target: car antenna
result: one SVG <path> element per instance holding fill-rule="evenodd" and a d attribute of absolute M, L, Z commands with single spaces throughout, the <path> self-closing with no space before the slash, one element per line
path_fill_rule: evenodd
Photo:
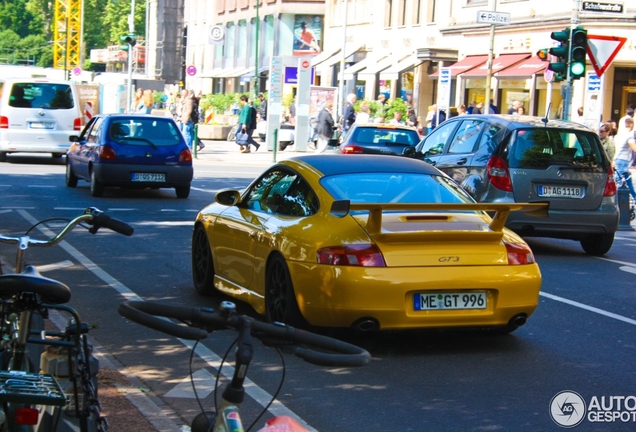
<path fill-rule="evenodd" d="M 551 107 L 551 102 L 550 102 L 547 108 L 546 114 L 545 117 L 540 120 L 544 123 L 544 127 L 545 125 L 546 127 L 549 120 L 549 115 Z"/>

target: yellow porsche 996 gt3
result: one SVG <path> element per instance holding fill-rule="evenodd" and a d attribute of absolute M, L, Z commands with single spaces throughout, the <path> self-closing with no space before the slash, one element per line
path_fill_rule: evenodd
<path fill-rule="evenodd" d="M 203 295 L 217 290 L 249 304 L 268 319 L 294 326 L 351 327 L 361 330 L 373 330 L 460 327 L 489 327 L 508 332 L 525 323 L 538 304 L 541 274 L 531 249 L 521 238 L 503 226 L 510 211 L 524 211 L 541 217 L 547 214 L 546 204 L 477 204 L 448 176 L 422 161 L 392 156 L 364 155 L 354 158 L 334 154 L 300 156 L 272 165 L 244 191 L 224 190 L 217 193 L 216 202 L 203 209 L 196 218 L 192 240 L 192 270 L 195 289 Z"/>

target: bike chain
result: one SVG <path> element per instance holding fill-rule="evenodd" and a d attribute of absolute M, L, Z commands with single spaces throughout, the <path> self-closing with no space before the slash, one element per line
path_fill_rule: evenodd
<path fill-rule="evenodd" d="M 77 369 L 80 374 L 81 383 L 84 394 L 84 403 L 90 413 L 94 414 L 96 427 L 98 432 L 104 432 L 108 430 L 109 426 L 107 419 L 101 415 L 101 411 L 102 407 L 96 393 L 95 388 L 91 379 L 90 368 L 81 352 L 76 352 L 75 358 L 77 363 Z M 76 347 L 74 350 L 77 351 Z"/>

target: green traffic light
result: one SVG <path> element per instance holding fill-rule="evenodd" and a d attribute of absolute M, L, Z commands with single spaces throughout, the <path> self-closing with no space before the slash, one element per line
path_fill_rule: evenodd
<path fill-rule="evenodd" d="M 585 63 L 579 62 L 572 62 L 570 68 L 571 75 L 574 79 L 582 77 L 585 72 Z"/>

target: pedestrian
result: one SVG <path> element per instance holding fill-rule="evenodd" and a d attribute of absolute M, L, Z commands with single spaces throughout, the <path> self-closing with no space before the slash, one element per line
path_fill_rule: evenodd
<path fill-rule="evenodd" d="M 201 122 L 200 97 L 195 95 L 193 90 L 189 90 L 189 96 L 192 101 L 192 108 L 191 117 L 193 124 L 193 139 L 192 137 L 193 143 L 197 143 L 197 151 L 201 151 L 206 146 L 202 142 L 198 140 L 198 137 L 196 133 L 194 133 L 194 126 Z"/>
<path fill-rule="evenodd" d="M 483 102 L 479 102 L 474 108 L 472 112 L 472 114 L 482 114 L 484 109 L 484 106 Z"/>
<path fill-rule="evenodd" d="M 520 116 L 523 115 L 525 115 L 525 110 L 524 105 L 523 107 L 522 105 L 518 107 L 516 114 Z"/>
<path fill-rule="evenodd" d="M 476 109 L 476 102 L 474 101 L 472 101 L 469 106 L 468 106 L 466 111 L 468 115 L 469 114 L 475 114 L 477 113 L 473 111 Z"/>
<path fill-rule="evenodd" d="M 425 119 L 427 131 L 427 135 L 430 134 L 433 128 L 432 127 L 433 116 L 435 115 L 436 105 L 432 105 L 428 107 L 427 115 Z"/>
<path fill-rule="evenodd" d="M 318 137 L 315 153 L 320 154 L 325 152 L 329 143 L 333 136 L 335 122 L 331 113 L 334 104 L 330 102 L 326 102 L 318 115 L 317 119 L 316 130 Z"/>
<path fill-rule="evenodd" d="M 151 90 L 144 90 L 142 96 L 134 112 L 145 114 L 151 114 L 153 108 L 154 102 L 153 95 Z"/>
<path fill-rule="evenodd" d="M 499 114 L 499 110 L 497 106 L 495 105 L 494 104 L 493 99 L 490 99 L 489 108 L 489 114 Z"/>
<path fill-rule="evenodd" d="M 467 110 L 465 105 L 463 104 L 461 104 L 457 106 L 457 114 L 458 116 L 465 115 L 467 114 Z"/>
<path fill-rule="evenodd" d="M 356 121 L 356 114 L 354 106 L 356 102 L 357 98 L 354 93 L 349 93 L 346 98 L 346 103 L 344 107 L 343 114 L 343 134 L 347 135 L 346 134 L 350 128 Z"/>
<path fill-rule="evenodd" d="M 177 107 L 177 111 L 179 120 L 179 126 L 181 131 L 190 150 L 193 150 L 193 128 L 194 124 L 192 120 L 193 101 L 190 96 L 190 91 L 183 89 L 181 93 L 181 97 Z"/>
<path fill-rule="evenodd" d="M 241 153 L 251 153 L 250 145 L 254 145 L 256 152 L 261 146 L 251 137 L 256 127 L 256 110 L 249 102 L 247 96 L 241 94 L 239 103 L 242 107 L 239 114 L 237 131 L 235 136 L 237 144 L 239 144 Z M 247 134 L 247 141 L 243 142 L 239 139 L 239 134 Z"/>
<path fill-rule="evenodd" d="M 291 125 L 295 125 L 296 107 L 296 103 L 295 99 L 291 101 L 289 109 L 289 122 Z"/>
<path fill-rule="evenodd" d="M 267 111 L 268 105 L 267 100 L 264 96 L 263 93 L 258 93 L 258 98 L 260 101 L 258 112 L 260 119 L 260 120 L 265 121 L 267 120 Z"/>
<path fill-rule="evenodd" d="M 615 145 L 613 141 L 610 136 L 611 126 L 608 124 L 603 123 L 599 128 L 598 134 L 602 145 L 609 157 L 609 160 L 612 161 L 614 160 L 615 152 Z"/>
<path fill-rule="evenodd" d="M 434 109 L 434 113 L 433 117 L 431 121 L 431 130 L 434 130 L 438 125 L 442 123 L 446 120 L 446 116 L 445 112 L 437 109 L 437 105 L 433 105 Z"/>
<path fill-rule="evenodd" d="M 137 109 L 142 101 L 144 91 L 142 88 L 138 88 L 135 93 L 134 98 L 129 109 L 129 112 L 137 112 Z"/>
<path fill-rule="evenodd" d="M 402 120 L 402 113 L 399 111 L 395 111 L 394 114 L 394 118 L 388 123 L 391 125 L 405 125 L 405 124 L 404 120 Z"/>
<path fill-rule="evenodd" d="M 616 137 L 616 149 L 614 157 L 614 165 L 616 170 L 617 176 L 625 182 L 629 190 L 631 197 L 636 201 L 636 194 L 632 180 L 629 165 L 634 152 L 636 152 L 636 142 L 633 131 L 634 127 L 634 119 L 630 117 L 624 120 L 625 127 L 619 131 L 619 133 Z"/>
<path fill-rule="evenodd" d="M 405 122 L 407 125 L 413 127 L 417 129 L 418 127 L 418 118 L 416 115 L 414 108 L 410 107 L 407 110 L 407 118 Z"/>
<path fill-rule="evenodd" d="M 577 110 L 576 114 L 574 116 L 573 121 L 582 124 L 584 124 L 585 119 L 584 116 L 584 109 L 583 107 L 579 107 Z"/>
<path fill-rule="evenodd" d="M 370 121 L 370 108 L 368 103 L 364 101 L 360 103 L 359 110 L 360 110 L 356 115 L 356 123 L 358 124 L 369 123 Z"/>
<path fill-rule="evenodd" d="M 513 101 L 511 106 L 508 111 L 507 114 L 511 115 L 515 115 L 518 114 L 518 110 L 520 106 L 522 106 L 521 102 L 518 100 L 514 100 L 516 101 Z"/>

